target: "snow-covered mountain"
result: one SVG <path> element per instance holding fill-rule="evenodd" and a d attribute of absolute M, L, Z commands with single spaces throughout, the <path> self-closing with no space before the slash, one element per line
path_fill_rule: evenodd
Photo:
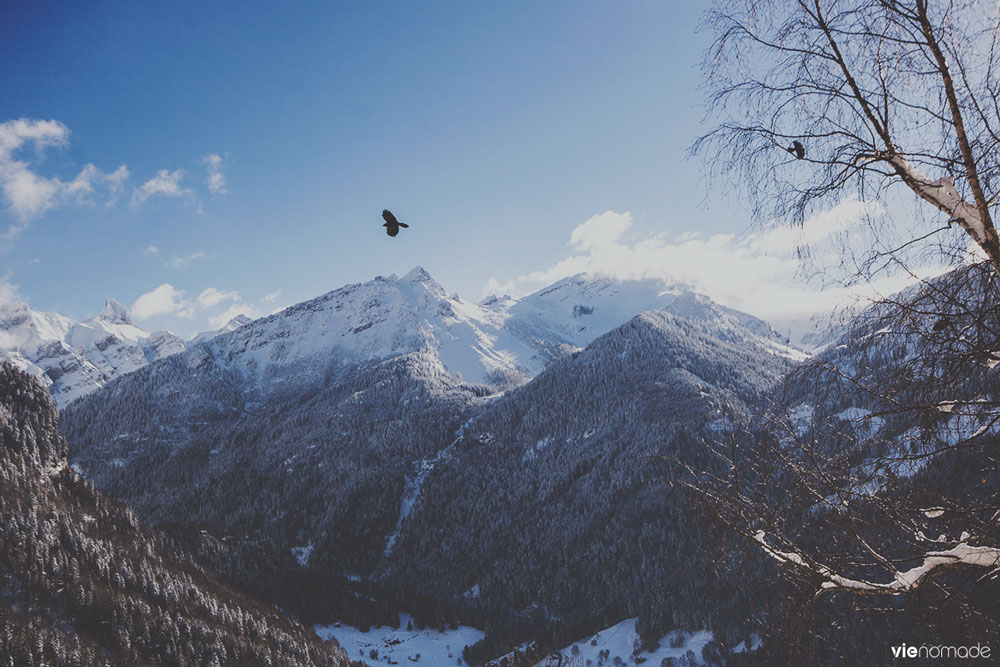
<path fill-rule="evenodd" d="M 414 595 L 422 615 L 430 604 L 442 609 L 473 604 L 500 627 L 513 627 L 527 605 L 532 624 L 558 620 L 577 637 L 670 600 L 675 617 L 640 615 L 660 636 L 670 627 L 705 628 L 721 606 L 709 603 L 709 578 L 685 560 L 707 540 L 678 491 L 667 497 L 645 460 L 684 454 L 703 460 L 705 437 L 726 427 L 725 409 L 741 414 L 767 394 L 790 363 L 782 345 L 760 322 L 724 310 L 703 297 L 655 284 L 611 281 L 578 276 L 518 301 L 491 299 L 477 306 L 452 297 L 419 268 L 407 274 L 349 286 L 250 323 L 120 378 L 64 410 L 61 417 L 75 470 L 155 524 L 185 523 L 222 534 L 265 533 L 275 549 L 369 597 L 366 581 L 379 581 L 380 595 Z M 516 387 L 474 384 L 470 380 L 505 381 L 512 372 L 526 377 L 549 360 L 543 371 Z M 507 652 L 509 644 L 481 647 L 481 658 Z M 748 618 L 740 607 L 731 617 Z M 620 317 L 626 321 L 603 334 Z"/>
<path fill-rule="evenodd" d="M 200 333 L 196 335 L 190 340 L 190 344 L 196 344 L 206 342 L 214 337 L 224 333 L 228 333 L 248 324 L 254 320 L 243 314 L 239 314 L 231 319 L 222 327 L 216 330 L 212 330 Z"/>
<path fill-rule="evenodd" d="M 489 385 L 499 389 L 522 384 L 559 358 L 580 350 L 597 337 L 647 310 L 660 310 L 712 325 L 722 331 L 753 332 L 779 355 L 794 356 L 799 353 L 760 319 L 720 306 L 702 295 L 654 280 L 624 281 L 582 274 L 568 278 L 520 299 L 490 297 L 476 305 L 449 294 L 419 265 L 404 276 L 377 277 L 366 283 L 348 285 L 259 320 L 238 316 L 217 331 L 203 333 L 186 342 L 170 332 L 149 333 L 133 325 L 126 308 L 111 298 L 100 315 L 80 323 L 55 313 L 36 312 L 23 303 L 0 304 L 0 356 L 43 379 L 60 408 L 106 384 L 109 380 L 172 354 L 190 349 L 195 365 L 207 359 L 243 374 L 266 390 L 287 386 L 285 379 L 305 380 L 324 376 L 332 366 L 340 367 L 417 352 L 429 352 L 459 381 Z"/>
<path fill-rule="evenodd" d="M 165 331 L 150 333 L 135 326 L 131 321 L 128 310 L 114 299 L 108 299 L 104 310 L 95 317 L 79 322 L 55 313 L 34 311 L 25 304 L 17 302 L 0 303 L 0 359 L 7 359 L 19 368 L 39 377 L 47 387 L 57 405 L 61 408 L 74 400 L 99 388 L 114 378 L 142 367 L 151 362 L 184 350 L 187 346 L 180 337 Z"/>
<path fill-rule="evenodd" d="M 366 283 L 348 285 L 215 337 L 205 345 L 192 349 L 193 353 L 239 371 L 269 387 L 293 376 L 297 382 L 326 373 L 331 366 L 345 366 L 427 350 L 437 356 L 452 375 L 468 382 L 496 384 L 512 379 L 523 382 L 529 375 L 521 360 L 530 358 L 536 350 L 503 328 L 508 313 L 469 303 L 448 294 L 423 268 L 417 267 L 401 278 L 379 276 Z"/>
<path fill-rule="evenodd" d="M 560 356 L 560 352 L 579 350 L 595 339 L 643 312 L 657 310 L 712 326 L 721 331 L 755 334 L 777 353 L 786 356 L 797 357 L 802 354 L 789 347 L 787 340 L 758 318 L 717 304 L 707 297 L 682 286 L 669 286 L 656 279 L 623 281 L 608 277 L 579 274 L 562 280 L 519 300 L 488 298 L 482 304 L 488 309 L 505 315 L 503 326 L 512 336 L 527 342 L 537 352 L 525 362 L 536 374 L 553 357 Z"/>
<path fill-rule="evenodd" d="M 451 295 L 419 265 L 403 277 L 378 277 L 366 283 L 349 285 L 252 323 L 237 322 L 232 332 L 219 334 L 193 355 L 241 371 L 267 387 L 279 385 L 292 376 L 298 381 L 328 373 L 331 366 L 344 366 L 418 352 L 431 352 L 451 374 L 462 381 L 502 387 L 520 384 L 538 374 L 553 360 L 572 353 L 643 311 L 660 310 L 712 325 L 722 331 L 753 332 L 779 355 L 790 356 L 797 354 L 767 324 L 751 316 L 719 306 L 706 297 L 683 289 L 668 289 L 660 281 L 623 281 L 580 274 L 520 299 L 490 297 L 477 305 Z"/>

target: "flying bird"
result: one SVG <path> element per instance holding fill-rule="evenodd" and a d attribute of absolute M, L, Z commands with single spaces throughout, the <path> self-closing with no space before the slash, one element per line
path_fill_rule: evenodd
<path fill-rule="evenodd" d="M 394 237 L 399 233 L 399 227 L 407 228 L 410 226 L 398 221 L 392 213 L 387 209 L 383 209 L 382 216 L 386 222 L 383 225 L 386 229 L 387 236 Z"/>
<path fill-rule="evenodd" d="M 792 154 L 798 159 L 803 159 L 805 155 L 805 151 L 804 147 L 798 140 L 794 140 L 792 146 L 785 149 Z"/>

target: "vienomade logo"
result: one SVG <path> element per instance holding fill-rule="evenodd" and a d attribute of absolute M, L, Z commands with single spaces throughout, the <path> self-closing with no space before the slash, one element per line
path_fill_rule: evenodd
<path fill-rule="evenodd" d="M 904 643 L 900 645 L 891 647 L 893 658 L 947 658 L 972 659 L 981 658 L 988 659 L 991 654 L 991 647 L 979 644 L 968 646 L 908 646 Z"/>

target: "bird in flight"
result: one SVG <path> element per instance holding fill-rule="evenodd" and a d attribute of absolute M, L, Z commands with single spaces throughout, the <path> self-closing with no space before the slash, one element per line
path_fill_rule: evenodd
<path fill-rule="evenodd" d="M 398 221 L 392 213 L 387 209 L 383 209 L 382 216 L 385 221 L 383 225 L 386 229 L 387 236 L 394 237 L 399 233 L 399 227 L 407 228 L 410 226 Z"/>
<path fill-rule="evenodd" d="M 803 159 L 805 155 L 805 150 L 802 144 L 798 140 L 794 140 L 792 146 L 785 149 L 792 154 L 798 159 Z"/>

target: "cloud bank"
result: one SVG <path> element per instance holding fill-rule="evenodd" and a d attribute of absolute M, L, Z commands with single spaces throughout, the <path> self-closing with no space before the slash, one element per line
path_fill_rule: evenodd
<path fill-rule="evenodd" d="M 818 266 L 828 265 L 841 251 L 836 243 L 868 219 L 883 214 L 879 206 L 848 197 L 830 210 L 817 214 L 798 227 L 777 226 L 746 235 L 689 233 L 628 239 L 627 234 L 634 222 L 631 213 L 608 211 L 592 217 L 570 232 L 571 254 L 547 268 L 504 280 L 490 278 L 483 293 L 524 295 L 566 277 L 583 272 L 623 279 L 660 279 L 667 285 L 686 285 L 727 306 L 756 315 L 779 325 L 806 321 L 813 315 L 824 314 L 857 300 L 891 294 L 904 286 L 911 278 L 903 276 L 885 278 L 863 285 L 831 287 L 802 279 L 804 249 Z M 941 273 L 945 266 L 926 266 L 915 270 L 921 277 Z"/>
<path fill-rule="evenodd" d="M 253 320 L 264 315 L 269 311 L 260 305 L 272 301 L 272 295 L 265 296 L 259 304 L 244 301 L 236 290 L 223 290 L 213 287 L 209 287 L 200 292 L 194 299 L 187 299 L 185 290 L 175 288 L 171 283 L 165 283 L 142 295 L 133 303 L 130 311 L 136 321 L 142 321 L 157 317 L 169 316 L 187 319 L 191 319 L 197 316 L 206 316 L 210 325 L 217 330 L 238 315 L 245 315 Z"/>
<path fill-rule="evenodd" d="M 9 241 L 26 229 L 33 221 L 56 207 L 76 204 L 115 203 L 131 174 L 124 163 L 110 172 L 88 163 L 70 180 L 40 174 L 38 166 L 44 161 L 46 150 L 67 148 L 71 132 L 66 125 L 58 121 L 21 118 L 0 123 L 0 200 L 14 221 L 0 237 Z M 131 205 L 135 208 L 152 198 L 183 198 L 198 204 L 194 189 L 181 184 L 186 175 L 183 169 L 161 169 L 154 176 L 132 190 Z M 207 154 L 200 161 L 208 170 L 206 185 L 211 194 L 221 194 L 227 192 L 227 183 L 223 168 L 223 157 L 218 154 Z"/>
<path fill-rule="evenodd" d="M 52 208 L 70 203 L 94 202 L 99 199 L 112 202 L 130 175 L 125 164 L 108 173 L 91 164 L 86 164 L 71 181 L 41 175 L 22 154 L 33 148 L 38 163 L 43 160 L 46 149 L 67 147 L 70 134 L 68 127 L 55 120 L 22 119 L 0 123 L 0 192 L 8 210 L 16 220 L 7 230 L 6 238 L 12 238 L 22 231 L 34 220 Z"/>

